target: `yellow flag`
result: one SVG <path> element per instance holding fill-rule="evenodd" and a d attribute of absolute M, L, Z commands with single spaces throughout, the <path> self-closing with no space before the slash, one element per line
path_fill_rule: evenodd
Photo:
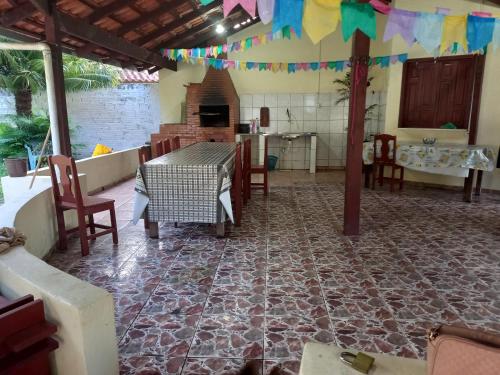
<path fill-rule="evenodd" d="M 336 30 L 340 16 L 340 6 L 341 0 L 305 0 L 305 4 L 303 18 L 303 27 L 313 42 L 315 44 L 316 44 L 327 35 L 334 32 Z"/>
<path fill-rule="evenodd" d="M 462 16 L 445 16 L 443 27 L 443 31 L 440 50 L 441 55 L 443 53 L 456 42 L 462 47 L 464 51 L 467 51 L 467 39 L 466 35 L 467 23 L 467 14 Z"/>

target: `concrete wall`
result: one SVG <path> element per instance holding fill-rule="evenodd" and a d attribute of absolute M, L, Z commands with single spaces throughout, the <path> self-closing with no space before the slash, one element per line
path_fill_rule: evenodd
<path fill-rule="evenodd" d="M 46 256 L 56 243 L 57 231 L 50 180 L 49 176 L 44 176 L 48 171 L 42 170 L 42 177 L 38 177 L 32 190 L 28 189 L 31 177 L 17 178 L 2 177 L 2 186 L 5 192 L 6 203 L 1 207 L 0 226 L 13 226 L 27 235 L 27 243 L 0 254 L 0 293 L 11 299 L 30 293 L 43 300 L 47 319 L 58 326 L 56 338 L 61 346 L 52 355 L 54 374 L 118 374 L 118 354 L 114 321 L 114 307 L 112 295 L 105 291 L 67 274 L 47 264 L 40 259 Z M 134 174 L 138 161 L 137 149 L 130 149 L 125 151 L 77 161 L 78 171 L 87 173 L 80 176 L 82 190 L 100 190 L 106 186 L 120 181 Z M 76 225 L 75 215 L 68 213 L 67 220 L 68 228 Z"/>
<path fill-rule="evenodd" d="M 500 52 L 493 53 L 492 49 L 487 53 L 479 119 L 477 144 L 491 145 L 497 151 L 500 144 L 500 133 L 499 129 L 500 109 L 499 103 L 500 89 L 498 82 L 500 75 Z M 402 64 L 394 64 L 387 71 L 388 75 L 387 80 L 388 86 L 387 90 L 386 123 L 385 129 L 387 133 L 396 134 L 399 140 L 410 141 L 420 141 L 424 137 L 436 137 L 438 142 L 457 143 L 466 144 L 468 137 L 467 131 L 459 130 L 402 129 L 398 129 L 400 99 L 402 76 Z M 498 14 L 498 7 L 489 6 L 478 3 L 462 0 L 442 0 L 438 5 L 452 9 L 454 14 L 464 14 L 474 11 L 487 11 Z M 459 186 L 463 185 L 463 179 L 408 170 L 405 174 L 405 179 L 423 182 Z M 417 44 L 409 48 L 400 36 L 396 36 L 391 43 L 391 54 L 409 52 L 409 58 L 429 57 L 426 51 Z M 403 9 L 433 12 L 436 6 L 436 2 L 431 0 L 421 0 L 417 2 L 410 0 L 396 0 L 394 6 Z M 500 190 L 500 172 L 496 170 L 492 173 L 485 173 L 483 179 L 483 187 L 493 189 Z"/>
<path fill-rule="evenodd" d="M 106 89 L 71 93 L 67 93 L 67 103 L 70 125 L 74 130 L 71 136 L 72 144 L 79 144 L 83 146 L 77 150 L 77 156 L 82 158 L 90 156 L 96 144 L 101 143 L 111 147 L 115 150 L 122 150 L 142 145 L 149 140 L 150 134 L 158 131 L 160 120 L 160 100 L 158 84 L 124 84 L 112 89 Z M 0 96 L 0 119 L 6 114 L 15 114 L 15 107 L 13 97 L 3 92 Z M 33 108 L 47 111 L 47 100 L 45 94 L 38 94 L 33 97 Z"/>

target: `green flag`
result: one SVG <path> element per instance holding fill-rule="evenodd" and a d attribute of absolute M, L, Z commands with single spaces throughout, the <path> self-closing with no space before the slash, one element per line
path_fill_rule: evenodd
<path fill-rule="evenodd" d="M 376 19 L 374 10 L 371 4 L 367 3 L 341 3 L 342 29 L 344 41 L 347 41 L 357 29 L 358 29 L 372 39 L 376 39 Z"/>

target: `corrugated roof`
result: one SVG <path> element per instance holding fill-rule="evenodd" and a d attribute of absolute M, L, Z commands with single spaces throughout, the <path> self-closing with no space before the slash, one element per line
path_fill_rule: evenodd
<path fill-rule="evenodd" d="M 121 83 L 143 83 L 150 84 L 159 82 L 159 73 L 155 72 L 151 74 L 146 70 L 140 72 L 127 69 L 122 69 L 120 73 L 120 77 Z"/>

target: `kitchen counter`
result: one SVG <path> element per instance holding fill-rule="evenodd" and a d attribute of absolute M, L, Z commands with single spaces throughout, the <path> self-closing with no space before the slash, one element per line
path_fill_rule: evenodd
<path fill-rule="evenodd" d="M 258 133 L 237 133 L 235 137 L 235 142 L 241 142 L 242 137 L 246 136 L 257 137 L 259 153 L 259 164 L 262 165 L 264 164 L 264 157 L 265 137 L 279 137 L 285 140 L 292 141 L 299 138 L 304 137 L 311 137 L 310 148 L 310 156 L 309 169 L 310 173 L 316 173 L 316 162 L 317 140 L 317 134 L 313 132 L 300 132 L 272 133 L 260 132 Z"/>

